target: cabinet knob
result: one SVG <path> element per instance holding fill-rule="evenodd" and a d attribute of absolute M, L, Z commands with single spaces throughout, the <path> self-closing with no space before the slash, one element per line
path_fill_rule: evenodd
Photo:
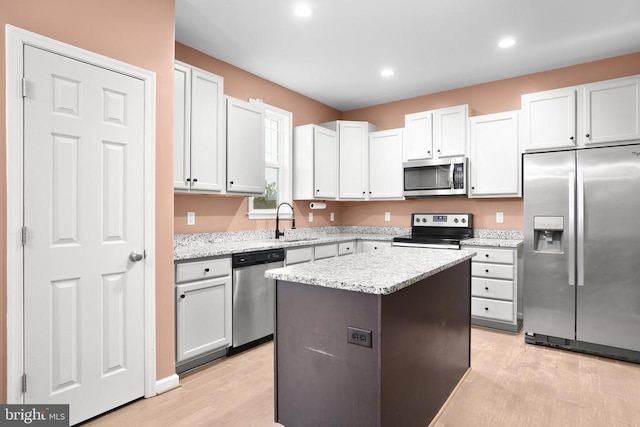
<path fill-rule="evenodd" d="M 191 178 L 186 178 L 186 182 L 190 182 L 191 180 Z"/>
<path fill-rule="evenodd" d="M 232 185 L 234 184 L 234 181 L 229 181 L 229 184 Z"/>
<path fill-rule="evenodd" d="M 485 290 L 487 291 L 490 289 L 487 287 L 485 287 Z"/>
<path fill-rule="evenodd" d="M 367 192 L 363 191 L 362 194 L 365 195 L 366 193 Z"/>
<path fill-rule="evenodd" d="M 209 268 L 205 268 L 204 271 L 206 273 L 207 273 L 211 270 Z"/>
<path fill-rule="evenodd" d="M 568 139 L 573 140 L 574 140 L 574 136 L 572 136 Z"/>
<path fill-rule="evenodd" d="M 489 270 L 487 269 L 484 271 L 487 273 L 489 273 Z"/>
<path fill-rule="evenodd" d="M 489 258 L 489 254 L 485 254 L 485 257 L 488 258 Z"/>
<path fill-rule="evenodd" d="M 442 150 L 438 149 L 437 152 L 440 153 L 441 151 Z"/>
<path fill-rule="evenodd" d="M 321 190 L 317 189 L 316 188 L 316 192 L 319 192 Z"/>
<path fill-rule="evenodd" d="M 473 185 L 471 188 L 472 190 L 476 188 L 474 187 Z"/>
<path fill-rule="evenodd" d="M 180 295 L 180 298 L 184 299 L 186 296 L 187 295 L 184 294 Z"/>
<path fill-rule="evenodd" d="M 193 182 L 197 182 L 198 181 L 196 177 L 195 179 L 194 177 Z"/>
<path fill-rule="evenodd" d="M 587 132 L 586 137 L 589 138 L 590 136 L 589 132 L 588 134 Z"/>
<path fill-rule="evenodd" d="M 488 311 L 490 309 L 487 307 L 485 307 L 485 311 Z"/>
<path fill-rule="evenodd" d="M 429 150 L 426 152 L 429 154 L 431 154 L 431 151 Z"/>

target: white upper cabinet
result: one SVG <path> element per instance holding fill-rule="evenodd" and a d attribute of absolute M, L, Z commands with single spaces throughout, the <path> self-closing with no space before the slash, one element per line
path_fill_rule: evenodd
<path fill-rule="evenodd" d="M 369 133 L 369 199 L 403 199 L 403 170 L 402 161 L 403 139 L 403 129 L 394 129 Z"/>
<path fill-rule="evenodd" d="M 468 105 L 461 105 L 452 107 L 422 112 L 405 114 L 405 132 L 403 152 L 403 161 L 434 159 L 440 157 L 466 156 L 466 132 L 468 113 Z"/>
<path fill-rule="evenodd" d="M 224 136 L 225 132 L 223 86 L 223 78 L 216 75 L 177 61 L 174 67 L 174 93 L 175 97 L 174 112 L 174 190 L 208 193 L 213 192 L 224 193 L 225 161 L 225 151 Z"/>
<path fill-rule="evenodd" d="M 468 113 L 468 105 L 464 105 L 436 110 L 433 116 L 434 121 L 433 125 L 435 157 L 454 157 L 466 155 L 466 132 Z"/>
<path fill-rule="evenodd" d="M 265 112 L 262 106 L 227 97 L 227 192 L 243 194 L 263 194 L 265 190 Z"/>
<path fill-rule="evenodd" d="M 469 145 L 471 181 L 469 197 L 520 197 L 520 158 L 519 135 L 519 111 L 513 111 L 473 117 L 469 118 Z"/>
<path fill-rule="evenodd" d="M 572 148 L 582 148 L 590 146 L 616 143 L 640 139 L 640 75 L 573 87 L 522 95 L 523 126 L 522 143 L 524 151 L 533 151 Z"/>
<path fill-rule="evenodd" d="M 405 136 L 403 150 L 403 161 L 430 159 L 433 157 L 433 116 L 432 112 L 428 111 L 424 112 L 413 113 L 405 115 Z"/>
<path fill-rule="evenodd" d="M 371 123 L 359 121 L 336 121 L 320 124 L 323 126 L 336 131 L 338 146 L 338 199 L 366 199 L 368 191 L 368 140 L 369 132 L 375 131 L 375 126 Z"/>
<path fill-rule="evenodd" d="M 324 199 L 336 199 L 338 191 L 338 153 L 337 136 L 335 131 L 327 128 L 315 125 L 295 126 L 294 131 L 293 154 L 293 198 L 297 200 Z"/>
<path fill-rule="evenodd" d="M 635 77 L 620 79 L 585 85 L 582 89 L 583 113 L 582 131 L 580 137 L 584 139 L 584 145 L 633 140 L 640 139 L 640 75 Z"/>
<path fill-rule="evenodd" d="M 549 149 L 572 148 L 577 145 L 576 130 L 576 88 L 566 88 L 522 95 L 522 109 L 524 121 L 523 126 L 523 151 L 531 151 Z"/>

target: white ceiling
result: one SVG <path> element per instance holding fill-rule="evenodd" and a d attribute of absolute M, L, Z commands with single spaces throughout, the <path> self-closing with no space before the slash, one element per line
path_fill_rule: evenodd
<path fill-rule="evenodd" d="M 176 0 L 176 40 L 200 51 L 342 111 L 398 100 L 640 51 L 640 0 Z M 299 19 L 292 13 L 294 6 L 302 2 L 311 5 L 315 12 L 309 19 Z M 517 44 L 509 49 L 497 48 L 498 39 L 508 35 L 517 39 Z M 383 67 L 393 67 L 395 76 L 383 79 L 379 73 Z"/>

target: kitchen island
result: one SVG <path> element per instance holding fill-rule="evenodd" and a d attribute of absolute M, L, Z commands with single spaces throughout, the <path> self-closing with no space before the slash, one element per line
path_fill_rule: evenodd
<path fill-rule="evenodd" d="M 365 253 L 266 271 L 266 277 L 276 279 L 275 386 L 275 420 L 286 426 L 426 426 L 434 417 L 470 366 L 470 283 L 472 251 L 391 247 L 374 253 Z"/>

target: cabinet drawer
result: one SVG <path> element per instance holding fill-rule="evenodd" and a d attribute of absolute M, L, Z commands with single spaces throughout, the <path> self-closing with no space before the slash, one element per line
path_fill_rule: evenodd
<path fill-rule="evenodd" d="M 338 244 L 329 244 L 327 245 L 320 245 L 315 247 L 315 252 L 314 259 L 317 260 L 334 257 L 338 256 Z"/>
<path fill-rule="evenodd" d="M 488 298 L 492 298 L 506 300 L 513 300 L 513 281 L 478 278 L 474 277 L 472 280 L 472 285 L 471 292 L 472 296 Z"/>
<path fill-rule="evenodd" d="M 473 261 L 480 262 L 510 264 L 514 264 L 514 251 L 510 249 L 491 249 L 481 248 L 475 249 L 476 255 L 473 259 Z"/>
<path fill-rule="evenodd" d="M 211 278 L 227 276 L 231 274 L 231 258 L 229 257 L 224 258 L 202 261 L 184 263 L 176 265 L 176 283 L 180 283 Z"/>
<path fill-rule="evenodd" d="M 305 248 L 291 249 L 286 250 L 285 261 L 286 265 L 293 265 L 299 263 L 308 262 L 313 260 L 314 251 L 314 247 L 303 247 Z"/>
<path fill-rule="evenodd" d="M 475 317 L 480 317 L 509 322 L 514 322 L 513 303 L 511 302 L 494 300 L 472 297 L 471 300 L 471 315 Z"/>
<path fill-rule="evenodd" d="M 497 264 L 482 263 L 476 262 L 472 262 L 472 276 L 502 279 L 513 279 L 513 265 Z"/>
<path fill-rule="evenodd" d="M 338 247 L 338 255 L 344 255 L 351 254 L 355 253 L 356 246 L 356 242 L 354 241 L 350 241 L 348 242 L 344 242 L 339 244 Z"/>

